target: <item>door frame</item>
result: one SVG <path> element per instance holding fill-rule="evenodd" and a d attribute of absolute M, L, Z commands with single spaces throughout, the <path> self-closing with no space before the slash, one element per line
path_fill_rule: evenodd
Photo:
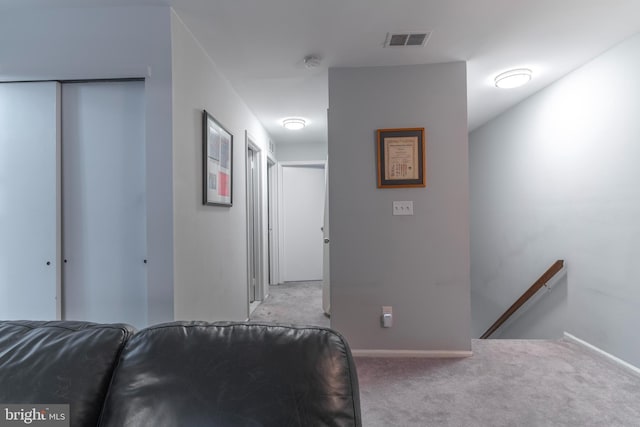
<path fill-rule="evenodd" d="M 278 190 L 278 162 L 270 156 L 267 156 L 267 179 L 268 215 L 267 219 L 268 259 L 269 267 L 267 280 L 269 285 L 275 285 L 280 283 L 279 258 L 279 245 Z M 268 292 L 265 292 L 264 297 L 267 298 Z"/>
<path fill-rule="evenodd" d="M 280 272 L 284 271 L 286 263 L 284 245 L 284 230 L 285 226 L 284 219 L 284 200 L 283 177 L 283 169 L 286 167 L 299 167 L 310 166 L 321 167 L 324 171 L 326 180 L 327 172 L 327 160 L 308 160 L 306 161 L 286 161 L 278 162 L 277 199 L 278 213 L 277 211 L 278 225 L 278 239 L 279 243 L 278 248 L 278 276 L 279 283 L 284 283 L 280 274 Z"/>
<path fill-rule="evenodd" d="M 245 171 L 246 219 L 247 277 L 247 304 L 248 314 L 250 314 L 252 277 L 251 276 L 251 264 L 254 263 L 256 270 L 256 279 L 254 301 L 262 301 L 265 295 L 264 276 L 263 221 L 263 183 L 262 168 L 263 152 L 251 134 L 245 130 L 245 147 L 244 151 L 245 161 Z M 251 201 L 249 191 L 250 169 L 248 155 L 249 150 L 253 151 L 256 156 L 257 174 L 257 182 L 254 190 L 257 190 L 257 196 Z M 256 238 L 252 245 L 252 241 L 249 230 L 252 225 L 249 210 L 252 205 L 254 206 L 254 222 L 253 226 L 256 227 Z M 257 200 L 257 206 L 253 203 Z"/>

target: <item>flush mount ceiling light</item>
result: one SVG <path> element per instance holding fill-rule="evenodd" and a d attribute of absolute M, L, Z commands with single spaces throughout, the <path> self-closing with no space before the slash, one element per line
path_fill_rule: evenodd
<path fill-rule="evenodd" d="M 304 119 L 298 118 L 288 118 L 283 120 L 282 124 L 286 129 L 293 130 L 298 130 L 302 129 L 306 126 L 306 122 Z"/>
<path fill-rule="evenodd" d="M 522 68 L 520 69 L 515 69 L 504 72 L 496 76 L 494 80 L 496 87 L 508 89 L 509 88 L 515 88 L 523 85 L 527 83 L 531 80 L 532 76 L 532 71 L 529 69 Z"/>

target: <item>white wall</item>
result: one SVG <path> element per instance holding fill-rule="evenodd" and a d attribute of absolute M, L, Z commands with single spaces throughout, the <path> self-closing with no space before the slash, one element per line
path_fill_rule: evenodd
<path fill-rule="evenodd" d="M 245 170 L 246 149 L 245 132 L 247 128 L 262 151 L 263 193 L 266 194 L 266 155 L 269 136 L 245 104 L 174 12 L 171 17 L 173 65 L 173 132 L 174 148 L 173 171 L 174 175 L 175 319 L 228 320 L 244 320 L 248 315 L 247 270 L 246 175 Z M 233 207 L 202 206 L 202 112 L 204 108 L 233 134 Z M 267 277 L 266 249 L 267 237 L 263 237 L 264 255 L 264 277 Z M 263 224 L 267 224 L 266 198 L 263 204 Z"/>
<path fill-rule="evenodd" d="M 568 307 L 566 331 L 633 364 L 640 365 L 640 342 L 637 338 L 637 326 L 640 322 L 640 171 L 638 164 L 640 153 L 640 34 L 610 50 L 471 134 L 470 141 L 472 281 L 474 336 L 486 327 L 556 259 L 565 259 L 568 272 Z"/>
<path fill-rule="evenodd" d="M 466 66 L 461 62 L 455 63 L 415 66 L 329 69 L 329 198 L 331 230 L 331 286 L 332 326 L 346 335 L 353 348 L 370 350 L 467 351 L 471 349 L 470 328 L 468 165 L 466 90 Z M 426 127 L 427 188 L 377 189 L 376 184 L 375 130 L 381 128 L 400 128 L 405 127 Z M 414 200 L 414 216 L 392 216 L 393 200 Z M 392 305 L 394 312 L 394 326 L 390 329 L 380 328 L 381 305 Z"/>
<path fill-rule="evenodd" d="M 285 144 L 277 144 L 276 150 L 277 160 L 281 162 L 286 161 L 306 161 L 327 160 L 327 143 L 303 143 L 299 144 L 293 143 L 287 143 Z"/>
<path fill-rule="evenodd" d="M 146 77 L 145 93 L 146 109 L 146 177 L 148 260 L 148 315 L 149 323 L 171 320 L 173 316 L 173 214 L 171 160 L 172 153 L 171 92 L 171 64 L 170 11 L 169 7 L 110 7 L 106 8 L 65 8 L 17 9 L 3 12 L 0 16 L 0 80 L 83 79 Z"/>

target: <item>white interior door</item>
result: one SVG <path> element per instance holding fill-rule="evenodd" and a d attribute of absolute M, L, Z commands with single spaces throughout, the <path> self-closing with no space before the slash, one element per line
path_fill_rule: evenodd
<path fill-rule="evenodd" d="M 288 165 L 282 167 L 282 217 L 284 256 L 284 281 L 309 281 L 322 280 L 323 264 L 323 235 L 322 231 L 324 207 L 325 172 L 324 165 Z"/>
<path fill-rule="evenodd" d="M 145 326 L 147 321 L 146 277 L 145 141 L 144 134 L 144 82 L 139 82 L 64 83 L 62 90 L 63 168 L 63 251 L 65 261 L 63 275 L 64 318 L 102 322 L 126 322 L 138 327 Z"/>
<path fill-rule="evenodd" d="M 0 319 L 21 319 L 52 320 L 58 318 L 57 290 L 59 279 L 59 248 L 57 235 L 59 230 L 59 211 L 57 202 L 59 194 L 58 168 L 59 138 L 58 124 L 59 112 L 58 84 L 54 82 L 37 83 L 0 83 Z"/>

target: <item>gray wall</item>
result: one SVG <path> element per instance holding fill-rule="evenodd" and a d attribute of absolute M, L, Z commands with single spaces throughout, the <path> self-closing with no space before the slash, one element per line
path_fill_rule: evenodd
<path fill-rule="evenodd" d="M 327 143 L 306 143 L 302 144 L 288 143 L 286 144 L 278 144 L 276 148 L 276 156 L 278 161 L 302 161 L 327 160 Z"/>
<path fill-rule="evenodd" d="M 418 66 L 329 69 L 329 186 L 331 237 L 332 326 L 346 335 L 353 348 L 375 350 L 420 350 L 467 351 L 471 349 L 470 329 L 468 167 L 466 92 L 466 68 L 464 62 Z M 426 127 L 427 188 L 376 189 L 375 131 L 379 128 L 400 128 L 405 127 Z M 414 200 L 414 216 L 392 216 L 393 200 Z M 382 305 L 392 305 L 394 310 L 394 328 L 382 329 L 379 322 Z"/>
<path fill-rule="evenodd" d="M 93 8 L 51 8 L 3 10 L 0 16 L 0 80 L 93 79 L 133 77 L 146 77 L 145 86 L 146 185 L 148 260 L 148 320 L 150 324 L 173 319 L 173 225 L 172 176 L 171 57 L 170 7 L 119 7 Z"/>
<path fill-rule="evenodd" d="M 472 299 L 473 334 L 477 336 L 505 309 L 556 259 L 565 259 L 567 268 L 567 314 L 562 314 L 562 303 L 548 314 L 558 319 L 550 329 L 557 329 L 557 322 L 565 322 L 568 332 L 633 364 L 640 365 L 640 342 L 637 338 L 637 326 L 640 322 L 640 169 L 637 164 L 640 157 L 640 34 L 600 56 L 471 134 L 470 138 Z"/>
<path fill-rule="evenodd" d="M 263 194 L 266 194 L 266 149 L 269 137 L 257 119 L 233 89 L 176 14 L 171 13 L 173 76 L 173 135 L 174 147 L 173 170 L 174 177 L 175 303 L 175 319 L 226 320 L 245 320 L 248 316 L 247 261 L 246 172 L 245 166 L 246 152 L 245 129 L 262 150 Z M 204 108 L 233 134 L 233 207 L 207 206 L 202 205 L 202 112 Z M 263 231 L 263 275 L 267 277 L 266 197 L 264 198 L 262 211 Z"/>

